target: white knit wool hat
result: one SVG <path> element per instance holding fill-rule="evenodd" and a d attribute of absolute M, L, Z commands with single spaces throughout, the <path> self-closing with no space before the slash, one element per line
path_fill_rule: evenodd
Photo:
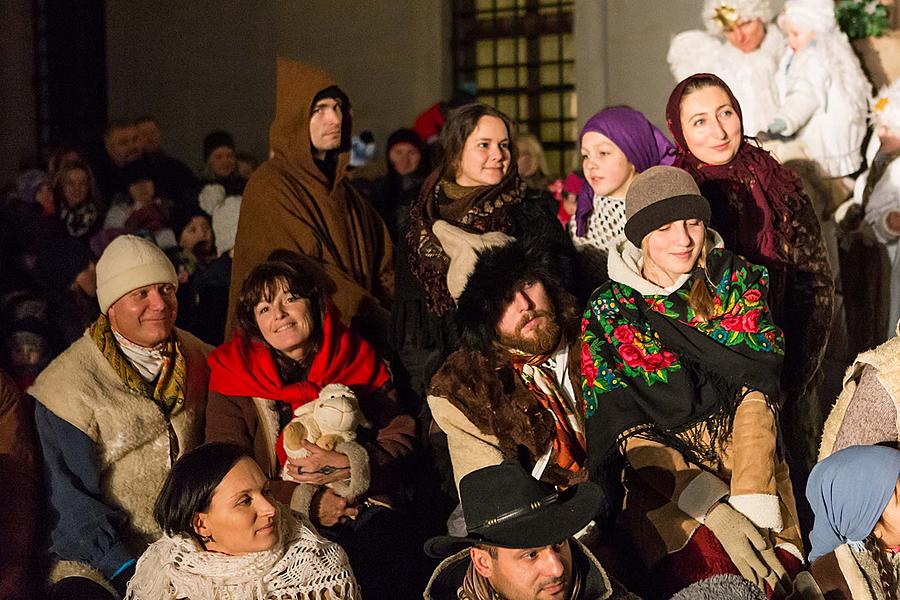
<path fill-rule="evenodd" d="M 900 133 L 900 78 L 888 86 L 881 89 L 873 102 L 872 114 L 873 118 L 877 125 L 886 127 L 892 131 Z"/>
<path fill-rule="evenodd" d="M 791 24 L 800 29 L 810 30 L 818 34 L 831 33 L 839 29 L 834 14 L 834 4 L 832 0 L 786 0 L 783 12 L 779 16 L 777 21 L 779 26 L 783 31 L 786 22 Z"/>
<path fill-rule="evenodd" d="M 479 255 L 486 250 L 494 247 L 506 245 L 516 239 L 501 232 L 490 232 L 483 234 L 479 234 L 467 232 L 442 220 L 436 220 L 432 227 L 433 232 L 440 242 L 445 252 L 450 258 L 447 276 L 447 285 L 451 296 L 454 300 L 458 300 L 475 268 Z"/>
<path fill-rule="evenodd" d="M 101 312 L 106 314 L 110 306 L 127 293 L 144 286 L 160 283 L 170 283 L 177 286 L 178 280 L 176 272 L 171 262 L 162 250 L 154 244 L 140 237 L 131 235 L 122 235 L 113 240 L 107 247 L 96 264 L 97 296 Z"/>
<path fill-rule="evenodd" d="M 721 35 L 724 31 L 722 21 L 716 16 L 720 15 L 726 16 L 734 13 L 739 21 L 751 21 L 759 18 L 765 23 L 769 23 L 776 14 L 768 0 L 705 0 L 702 15 L 702 19 L 708 32 L 715 35 Z"/>

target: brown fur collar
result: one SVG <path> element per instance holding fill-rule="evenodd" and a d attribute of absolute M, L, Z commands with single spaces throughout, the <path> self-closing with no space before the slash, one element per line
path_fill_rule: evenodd
<path fill-rule="evenodd" d="M 516 374 L 502 349 L 496 348 L 488 355 L 477 351 L 459 350 L 451 354 L 432 379 L 429 394 L 445 398 L 458 409 L 482 432 L 495 436 L 505 457 L 518 459 L 532 465 L 545 453 L 555 433 L 554 420 Z M 573 473 L 555 473 L 549 467 L 541 478 L 549 482 L 570 484 Z M 577 341 L 570 346 L 568 360 L 570 373 L 580 374 L 579 351 Z M 581 411 L 580 381 L 572 381 L 576 393 L 577 411 Z"/>
<path fill-rule="evenodd" d="M 429 393 L 446 398 L 468 418 L 479 429 L 498 438 L 503 453 L 508 457 L 515 457 L 519 452 L 518 447 L 524 445 L 533 461 L 544 453 L 554 433 L 553 417 L 547 413 L 513 370 L 508 361 L 501 361 L 499 356 L 488 357 L 480 352 L 458 350 L 449 356 L 441 368 L 433 377 Z"/>

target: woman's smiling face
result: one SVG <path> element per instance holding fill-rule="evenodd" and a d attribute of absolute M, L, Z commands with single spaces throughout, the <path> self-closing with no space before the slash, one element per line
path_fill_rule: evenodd
<path fill-rule="evenodd" d="M 742 140 L 742 123 L 732 104 L 730 97 L 722 87 L 711 85 L 699 89 L 681 98 L 680 119 L 684 138 L 690 152 L 699 160 L 710 165 L 724 165 L 731 161 L 737 153 Z"/>
<path fill-rule="evenodd" d="M 706 227 L 701 219 L 689 219 L 673 221 L 649 233 L 644 239 L 642 246 L 645 259 L 643 270 L 646 277 L 661 287 L 667 287 L 673 284 L 681 275 L 692 272 L 701 253 L 706 237 Z"/>
<path fill-rule="evenodd" d="M 258 327 L 265 340 L 271 347 L 296 360 L 304 359 L 311 345 L 315 322 L 311 310 L 311 301 L 291 293 L 285 282 L 276 281 L 273 285 L 277 291 L 271 299 L 258 302 L 254 310 Z"/>
<path fill-rule="evenodd" d="M 480 118 L 475 128 L 466 140 L 460 157 L 456 175 L 456 184 L 469 187 L 499 184 L 510 167 L 511 156 L 509 146 L 509 135 L 505 123 L 500 118 L 490 115 L 485 115 Z"/>

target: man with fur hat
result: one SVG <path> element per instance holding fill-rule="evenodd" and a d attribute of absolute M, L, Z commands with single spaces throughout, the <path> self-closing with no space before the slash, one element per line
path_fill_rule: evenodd
<path fill-rule="evenodd" d="M 387 337 L 388 310 L 393 294 L 393 249 L 387 229 L 371 204 L 359 195 L 346 176 L 349 157 L 352 122 L 349 98 L 322 69 L 279 57 L 277 64 L 276 113 L 270 131 L 271 158 L 254 172 L 247 184 L 237 230 L 230 292 L 228 337 L 235 321 L 235 308 L 243 281 L 257 264 L 264 262 L 273 251 L 283 249 L 306 255 L 320 263 L 337 286 L 333 299 L 344 321 L 375 343 Z"/>
<path fill-rule="evenodd" d="M 702 15 L 706 31 L 692 30 L 680 33 L 672 39 L 667 57 L 673 75 L 678 82 L 695 73 L 709 72 L 718 76 L 726 82 L 740 103 L 743 115 L 744 134 L 752 137 L 767 129 L 777 110 L 777 94 L 774 82 L 779 62 L 786 48 L 786 41 L 780 30 L 771 22 L 775 14 L 769 0 L 705 0 Z"/>
<path fill-rule="evenodd" d="M 456 484 L 469 472 L 517 456 L 535 477 L 549 483 L 567 486 L 585 479 L 585 449 L 580 389 L 579 317 L 573 296 L 562 287 L 567 268 L 564 260 L 498 232 L 481 235 L 470 233 L 440 220 L 432 228 L 451 260 L 447 277 L 448 287 L 457 304 L 457 318 L 462 347 L 450 355 L 431 381 L 428 402 L 435 421 L 446 434 Z"/>
<path fill-rule="evenodd" d="M 469 472 L 460 482 L 460 493 L 469 524 L 465 537 L 441 536 L 428 540 L 424 549 L 432 558 L 448 557 L 437 567 L 424 594 L 426 600 L 462 599 L 467 600 L 536 600 L 540 599 L 597 600 L 614 600 L 636 598 L 608 576 L 599 562 L 588 549 L 573 537 L 590 521 L 593 509 L 603 500 L 600 488 L 588 481 L 561 491 L 536 480 L 514 460 Z"/>
<path fill-rule="evenodd" d="M 208 381 L 206 357 L 211 348 L 187 332 L 175 328 L 178 279 L 172 264 L 157 246 L 141 238 L 127 235 L 118 237 L 106 249 L 96 265 L 97 293 L 101 314 L 78 340 L 46 367 L 27 392 L 36 400 L 35 420 L 42 451 L 49 502 L 49 554 L 56 560 L 51 573 L 55 597 L 99 598 L 114 591 L 123 596 L 136 559 L 148 544 L 162 535 L 152 515 L 155 498 L 174 460 L 201 443 Z"/>

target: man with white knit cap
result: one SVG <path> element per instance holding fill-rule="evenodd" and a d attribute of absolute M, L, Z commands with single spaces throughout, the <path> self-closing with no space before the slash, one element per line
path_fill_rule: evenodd
<path fill-rule="evenodd" d="M 206 358 L 211 348 L 190 334 L 175 328 L 177 277 L 172 263 L 156 245 L 139 237 L 127 235 L 116 238 L 106 249 L 96 265 L 98 299 L 102 315 L 77 340 L 42 372 L 28 392 L 35 400 L 35 421 L 42 450 L 49 503 L 49 553 L 53 561 L 51 598 L 105 598 L 123 596 L 137 556 L 161 534 L 152 515 L 155 498 L 174 460 L 201 443 L 208 381 Z"/>
<path fill-rule="evenodd" d="M 776 13 L 769 0 L 705 0 L 702 13 L 705 30 L 691 30 L 680 33 L 672 39 L 667 57 L 673 75 L 678 82 L 693 74 L 707 72 L 717 75 L 728 84 L 742 108 L 744 134 L 750 136 L 766 130 L 777 109 L 777 95 L 773 80 L 780 60 L 786 47 L 785 39 L 780 30 L 771 22 Z"/>

